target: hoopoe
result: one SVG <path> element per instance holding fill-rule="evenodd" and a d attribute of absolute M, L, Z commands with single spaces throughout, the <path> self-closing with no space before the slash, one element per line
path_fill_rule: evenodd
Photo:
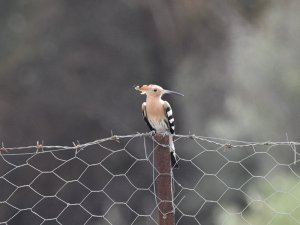
<path fill-rule="evenodd" d="M 171 162 L 172 168 L 178 168 L 178 164 L 176 158 L 175 149 L 173 139 L 173 135 L 175 131 L 175 127 L 173 113 L 170 105 L 168 102 L 161 99 L 164 94 L 170 93 L 177 94 L 183 96 L 183 94 L 173 91 L 165 90 L 161 87 L 157 85 L 149 84 L 151 85 L 144 85 L 136 86 L 135 89 L 146 95 L 146 101 L 142 105 L 142 110 L 144 119 L 151 131 L 158 133 L 163 133 L 168 132 L 172 135 L 169 135 L 169 143 L 171 154 Z"/>

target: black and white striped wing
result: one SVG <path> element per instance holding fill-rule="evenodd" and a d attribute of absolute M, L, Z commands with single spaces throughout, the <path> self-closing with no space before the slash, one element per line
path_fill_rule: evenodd
<path fill-rule="evenodd" d="M 165 122 L 167 125 L 171 134 L 174 134 L 175 130 L 175 123 L 173 115 L 172 109 L 169 103 L 165 101 L 164 103 L 165 115 L 166 117 Z M 169 140 L 170 149 L 171 159 L 171 164 L 172 168 L 178 168 L 178 163 L 176 157 L 174 144 L 173 139 L 173 135 L 169 136 L 170 139 Z"/>
<path fill-rule="evenodd" d="M 146 109 L 146 103 L 145 101 L 142 105 L 142 111 L 144 120 L 150 129 L 151 131 L 155 131 L 155 130 L 151 125 L 148 119 Z"/>
<path fill-rule="evenodd" d="M 167 101 L 164 101 L 164 107 L 166 115 L 166 121 L 165 121 L 168 127 L 171 134 L 174 134 L 175 130 L 175 124 L 172 109 L 170 105 Z"/>

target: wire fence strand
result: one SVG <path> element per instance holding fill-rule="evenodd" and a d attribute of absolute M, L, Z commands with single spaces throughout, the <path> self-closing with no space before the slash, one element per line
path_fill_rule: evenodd
<path fill-rule="evenodd" d="M 75 149 L 81 149 L 90 146 L 98 144 L 109 141 L 117 141 L 121 139 L 135 138 L 140 137 L 153 137 L 153 132 L 147 132 L 145 133 L 139 133 L 127 135 L 112 135 L 109 137 L 82 144 L 73 142 L 71 146 L 50 145 L 46 145 L 40 144 L 37 140 L 37 144 L 28 146 L 20 147 L 5 147 L 3 141 L 1 149 L 0 147 L 1 152 L 9 153 L 8 151 L 18 150 L 35 149 L 40 150 L 57 151 Z M 214 137 L 198 136 L 194 134 L 187 134 L 185 135 L 175 134 L 174 137 L 179 139 L 183 138 L 188 139 L 200 140 L 206 142 L 214 144 L 221 147 L 230 148 L 240 148 L 254 146 L 290 146 L 292 149 L 300 145 L 300 142 L 292 141 L 286 140 L 288 141 L 273 141 L 255 142 L 251 142 L 238 140 L 234 140 Z"/>

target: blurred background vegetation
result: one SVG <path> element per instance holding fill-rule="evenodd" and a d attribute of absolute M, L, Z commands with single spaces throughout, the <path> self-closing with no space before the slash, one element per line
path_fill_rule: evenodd
<path fill-rule="evenodd" d="M 176 113 L 178 133 L 192 132 L 197 134 L 258 140 L 285 138 L 286 131 L 292 139 L 299 139 L 299 125 L 300 68 L 299 64 L 300 46 L 300 25 L 298 13 L 300 3 L 296 0 L 278 1 L 259 0 L 200 1 L 113 1 L 104 0 L 100 2 L 96 0 L 64 2 L 60 1 L 10 0 L 0 2 L 1 19 L 0 40 L 0 72 L 1 140 L 10 145 L 27 145 L 42 139 L 48 144 L 55 143 L 68 144 L 75 139 L 85 141 L 109 135 L 111 130 L 120 134 L 148 130 L 140 119 L 140 105 L 143 100 L 132 88 L 133 84 L 156 83 L 166 88 L 184 92 L 185 98 L 170 98 Z"/>
<path fill-rule="evenodd" d="M 255 195 L 254 201 L 250 202 L 247 208 L 242 212 L 243 218 L 239 215 L 231 215 L 223 211 L 215 212 L 219 220 L 219 224 L 232 225 L 238 225 L 249 224 L 262 225 L 266 224 L 279 225 L 293 225 L 299 223 L 300 216 L 300 208 L 299 204 L 300 198 L 300 190 L 299 179 L 294 179 L 290 177 L 286 177 L 284 182 L 281 180 L 272 180 L 275 184 L 279 184 L 282 192 L 278 192 L 271 187 L 271 185 L 266 182 L 263 184 L 257 185 L 250 190 L 252 197 Z M 295 183 L 299 183 L 295 187 Z"/>
<path fill-rule="evenodd" d="M 225 0 L 198 0 L 168 1 L 120 0 L 115 1 L 107 0 L 64 1 L 54 0 L 1 0 L 0 6 L 0 137 L 6 146 L 22 146 L 35 144 L 38 139 L 48 145 L 69 145 L 76 139 L 82 143 L 109 136 L 112 131 L 117 134 L 128 134 L 149 131 L 142 119 L 140 107 L 144 97 L 135 92 L 131 86 L 138 84 L 156 83 L 168 89 L 178 91 L 186 95 L 182 98 L 165 96 L 171 103 L 175 114 L 177 133 L 193 133 L 232 139 L 241 139 L 250 141 L 285 140 L 287 132 L 290 140 L 300 140 L 300 63 L 300 2 L 296 0 Z M 190 150 L 178 148 L 178 154 L 188 157 Z M 251 163 L 252 168 L 261 168 L 261 162 L 258 158 Z M 257 214 L 254 207 L 246 218 L 254 218 Z M 288 160 L 292 158 L 292 153 L 279 155 Z M 281 201 L 282 195 L 273 201 Z"/>

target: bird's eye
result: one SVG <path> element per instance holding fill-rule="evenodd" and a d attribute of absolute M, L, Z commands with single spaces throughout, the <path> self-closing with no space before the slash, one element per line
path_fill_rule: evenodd
<path fill-rule="evenodd" d="M 157 92 L 157 89 L 152 90 L 155 92 Z"/>

